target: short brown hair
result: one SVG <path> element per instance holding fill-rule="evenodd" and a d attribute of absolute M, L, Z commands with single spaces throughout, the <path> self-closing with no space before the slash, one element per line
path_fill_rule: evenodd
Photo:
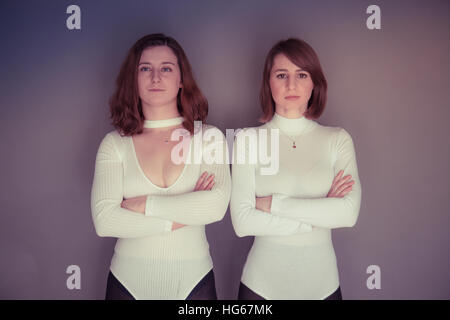
<path fill-rule="evenodd" d="M 318 58 L 315 52 L 309 44 L 302 40 L 294 38 L 289 39 L 280 41 L 273 46 L 266 57 L 263 74 L 263 79 L 260 94 L 260 100 L 263 111 L 263 115 L 260 119 L 261 122 L 267 122 L 271 120 L 275 111 L 275 103 L 273 99 L 270 87 L 270 74 L 275 56 L 282 53 L 297 66 L 310 73 L 314 85 L 314 89 L 308 102 L 308 106 L 304 117 L 311 119 L 316 119 L 321 115 L 324 110 L 327 97 L 327 82 L 324 75 Z"/>
<path fill-rule="evenodd" d="M 183 126 L 192 133 L 194 132 L 194 121 L 197 120 L 204 122 L 208 113 L 208 103 L 198 87 L 194 79 L 190 64 L 183 49 L 176 40 L 163 34 L 151 34 L 143 37 L 136 42 L 130 49 L 122 65 L 116 81 L 116 89 L 109 102 L 112 122 L 115 128 L 123 135 L 129 136 L 143 132 L 144 116 L 138 90 L 137 77 L 138 64 L 142 53 L 146 48 L 156 46 L 167 46 L 172 50 L 177 58 L 180 70 L 183 87 L 178 91 L 177 102 L 178 111 L 184 118 Z"/>

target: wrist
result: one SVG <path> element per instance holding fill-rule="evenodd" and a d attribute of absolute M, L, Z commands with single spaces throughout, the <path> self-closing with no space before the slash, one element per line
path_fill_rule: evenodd
<path fill-rule="evenodd" d="M 269 210 L 266 212 L 271 213 L 272 201 L 272 195 L 268 197 L 268 206 L 267 210 Z"/>
<path fill-rule="evenodd" d="M 152 211 L 154 211 L 152 207 L 153 203 L 152 198 L 150 195 L 148 195 L 144 197 L 144 201 L 142 201 L 141 206 L 142 213 L 147 216 L 150 216 Z"/>

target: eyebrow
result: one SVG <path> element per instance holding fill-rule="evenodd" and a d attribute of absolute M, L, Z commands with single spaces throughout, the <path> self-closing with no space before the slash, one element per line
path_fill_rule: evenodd
<path fill-rule="evenodd" d="M 172 62 L 163 62 L 160 64 L 170 64 L 175 66 L 176 65 Z M 147 62 L 141 62 L 137 65 L 147 64 L 151 65 L 151 63 Z"/>
<path fill-rule="evenodd" d="M 283 71 L 284 72 L 288 72 L 288 70 L 286 69 L 277 69 L 275 70 L 274 71 L 274 72 L 278 72 Z M 306 71 L 304 70 L 300 68 L 300 69 L 295 70 L 297 71 Z"/>

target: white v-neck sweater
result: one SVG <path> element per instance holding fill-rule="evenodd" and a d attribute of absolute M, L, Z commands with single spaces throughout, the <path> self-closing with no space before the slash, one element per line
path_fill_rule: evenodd
<path fill-rule="evenodd" d="M 241 164 L 234 163 L 232 169 L 232 193 L 230 207 L 233 226 L 238 236 L 255 236 L 254 242 L 246 261 L 241 280 L 249 288 L 266 299 L 324 299 L 339 287 L 338 269 L 330 229 L 354 226 L 360 210 L 361 190 L 353 142 L 351 137 L 344 129 L 324 126 L 306 118 L 290 119 L 275 114 L 271 121 L 257 128 L 270 130 L 279 129 L 279 171 L 273 175 L 261 175 L 260 167 L 269 167 L 258 161 L 255 165 L 248 162 Z M 350 174 L 355 182 L 351 192 L 341 198 L 327 198 L 333 179 L 341 169 L 345 170 L 343 176 Z M 255 197 L 262 197 L 272 195 L 271 214 L 255 209 Z M 249 145 L 244 133 L 248 128 L 236 135 L 236 142 L 240 139 L 246 139 L 246 159 L 248 159 Z M 294 140 L 297 148 L 292 148 Z"/>
<path fill-rule="evenodd" d="M 132 138 L 128 136 L 122 136 L 116 131 L 109 132 L 101 142 L 96 158 L 95 171 L 91 195 L 91 205 L 93 221 L 98 236 L 118 238 L 111 263 L 110 270 L 136 299 L 185 299 L 201 278 L 211 270 L 213 265 L 205 232 L 205 225 L 221 220 L 226 213 L 231 193 L 231 178 L 228 164 L 218 164 L 194 163 L 193 155 L 208 150 L 221 147 L 226 157 L 227 147 L 225 137 L 219 129 L 209 125 L 203 125 L 202 131 L 197 132 L 195 136 L 214 130 L 222 138 L 218 140 L 202 141 L 201 146 L 192 139 L 189 143 L 190 164 L 186 164 L 181 174 L 174 184 L 166 188 L 157 187 L 145 175 L 138 162 Z M 122 208 L 121 203 L 124 199 L 147 195 L 145 215 Z M 211 191 L 193 191 L 197 181 L 203 171 L 215 174 L 215 184 Z M 173 221 L 187 225 L 179 229 L 171 231 Z"/>

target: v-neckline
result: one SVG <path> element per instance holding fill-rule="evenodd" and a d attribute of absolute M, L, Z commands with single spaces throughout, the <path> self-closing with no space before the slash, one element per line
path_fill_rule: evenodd
<path fill-rule="evenodd" d="M 167 187 L 161 187 L 152 182 L 150 178 L 146 175 L 141 166 L 138 159 L 134 143 L 132 136 L 129 136 L 130 141 L 133 155 L 135 160 L 135 163 L 140 173 L 145 180 L 153 187 L 160 190 L 168 190 L 175 186 L 178 182 L 183 176 L 185 172 L 187 167 L 187 163 L 184 164 L 184 165 L 183 169 L 181 173 L 177 178 L 174 183 Z M 189 143 L 189 150 L 188 155 L 186 159 L 189 159 L 190 159 L 191 155 L 192 142 L 193 138 L 194 137 L 190 137 L 191 139 Z M 186 160 L 186 162 L 190 161 Z"/>

